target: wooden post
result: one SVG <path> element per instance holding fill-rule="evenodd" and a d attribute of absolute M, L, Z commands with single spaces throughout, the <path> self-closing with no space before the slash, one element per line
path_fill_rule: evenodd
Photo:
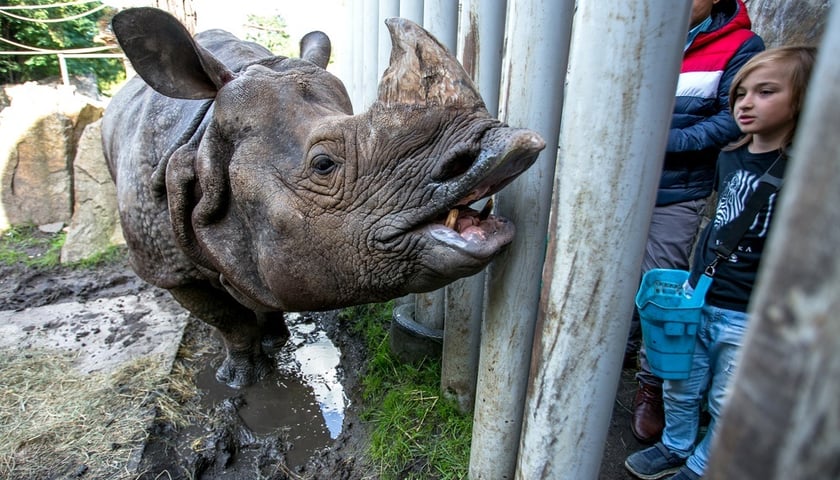
<path fill-rule="evenodd" d="M 191 34 L 195 34 L 197 15 L 193 4 L 193 0 L 154 0 L 154 7 L 165 10 L 175 16 L 186 28 Z"/>
<path fill-rule="evenodd" d="M 840 126 L 840 109 L 836 100 L 840 95 L 840 64 L 833 59 L 840 44 L 840 9 L 835 7 L 831 13 L 794 143 L 794 149 L 779 202 L 779 216 L 775 221 L 750 308 L 750 324 L 738 369 L 733 380 L 732 393 L 719 425 L 705 479 L 781 480 L 790 479 L 840 479 L 840 256 L 837 251 L 840 239 L 840 144 L 835 139 Z"/>

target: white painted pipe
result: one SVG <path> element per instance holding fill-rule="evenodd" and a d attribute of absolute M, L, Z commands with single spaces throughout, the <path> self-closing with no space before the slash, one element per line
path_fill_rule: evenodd
<path fill-rule="evenodd" d="M 461 413 L 472 413 L 474 406 L 477 377 L 485 281 L 484 271 L 473 276 L 459 280 L 446 287 L 445 331 L 443 344 L 441 374 L 441 388 L 443 395 L 456 401 Z M 505 17 L 506 0 L 496 0 L 490 1 L 466 0 L 461 3 L 458 33 L 457 57 L 476 84 L 489 112 L 494 116 L 498 114 L 498 102 Z"/>
<path fill-rule="evenodd" d="M 424 15 L 424 0 L 399 0 L 399 17 L 406 18 L 420 25 L 423 25 Z"/>
<path fill-rule="evenodd" d="M 518 232 L 513 243 L 488 269 L 486 308 L 482 332 L 471 454 L 469 470 L 471 479 L 511 479 L 514 475 L 540 287 L 540 278 L 545 252 L 552 184 L 563 97 L 563 87 L 575 0 L 517 0 L 508 4 L 505 34 L 506 46 L 502 67 L 501 92 L 499 109 L 501 118 L 511 125 L 530 128 L 540 133 L 546 142 L 546 147 L 533 167 L 496 196 L 496 213 L 513 220 Z"/>
<path fill-rule="evenodd" d="M 491 115 L 498 115 L 498 102 L 505 28 L 507 0 L 462 0 L 459 20 L 457 57 L 477 86 Z"/>
<path fill-rule="evenodd" d="M 595 0 L 578 0 L 572 41 L 558 161 L 556 171 L 548 249 L 543 278 L 542 296 L 520 446 L 516 479 L 553 478 L 597 479 L 619 379 L 637 281 L 662 164 L 688 21 L 690 2 L 647 0 L 620 3 Z"/>
<path fill-rule="evenodd" d="M 364 27 L 364 9 L 361 2 L 356 1 L 352 2 L 351 13 L 352 19 L 350 31 L 350 40 L 352 45 L 352 49 L 350 53 L 352 57 L 351 73 L 352 77 L 350 84 L 346 84 L 354 109 L 354 113 L 358 113 L 363 111 L 364 103 L 364 48 L 365 44 L 364 39 Z"/>
<path fill-rule="evenodd" d="M 379 20 L 379 0 L 363 0 L 362 25 L 363 45 L 361 62 L 362 66 L 362 102 L 356 110 L 362 112 L 367 110 L 377 97 L 378 82 L 380 78 L 378 49 L 380 29 L 386 29 L 385 25 Z"/>
<path fill-rule="evenodd" d="M 458 19 L 458 2 L 454 0 L 424 0 L 423 27 L 431 33 L 445 46 L 452 52 L 455 52 L 457 39 Z"/>

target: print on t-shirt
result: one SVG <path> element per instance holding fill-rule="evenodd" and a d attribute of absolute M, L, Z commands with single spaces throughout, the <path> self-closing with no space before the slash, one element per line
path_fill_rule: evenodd
<path fill-rule="evenodd" d="M 758 187 L 760 176 L 746 170 L 738 170 L 729 175 L 719 193 L 718 207 L 714 220 L 714 228 L 717 230 L 733 221 L 742 212 L 749 197 Z M 757 214 L 749 229 L 759 238 L 766 236 L 770 221 L 770 213 L 768 208 Z M 768 205 L 772 206 L 776 193 L 770 196 Z"/>

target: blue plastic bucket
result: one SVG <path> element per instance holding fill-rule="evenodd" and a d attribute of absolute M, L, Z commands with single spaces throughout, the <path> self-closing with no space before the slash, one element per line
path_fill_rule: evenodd
<path fill-rule="evenodd" d="M 647 359 L 653 373 L 661 378 L 675 380 L 687 378 L 691 369 L 697 331 L 706 292 L 712 280 L 708 275 L 701 275 L 694 292 L 686 292 L 684 286 L 689 275 L 689 271 L 666 269 L 652 269 L 645 274 L 635 300 L 640 317 Z"/>

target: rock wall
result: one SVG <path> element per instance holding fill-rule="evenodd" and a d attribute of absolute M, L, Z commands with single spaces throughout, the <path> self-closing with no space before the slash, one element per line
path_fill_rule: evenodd
<path fill-rule="evenodd" d="M 70 263 L 82 260 L 105 250 L 113 244 L 122 242 L 116 206 L 116 190 L 103 155 L 101 141 L 101 119 L 85 127 L 80 138 L 73 166 L 74 194 L 73 216 L 61 254 L 61 263 Z"/>
<path fill-rule="evenodd" d="M 0 232 L 14 225 L 71 224 L 61 261 L 78 261 L 107 248 L 113 240 L 116 223 L 115 191 L 102 153 L 98 122 L 104 111 L 104 103 L 77 93 L 76 88 L 60 85 L 42 85 L 32 82 L 21 85 L 0 86 L 0 203 Z"/>
<path fill-rule="evenodd" d="M 833 2 L 832 0 L 801 0 L 791 1 L 769 0 L 747 0 L 747 7 L 753 22 L 753 30 L 762 36 L 768 48 L 786 45 L 802 44 L 818 46 L 824 31 L 829 11 Z"/>

